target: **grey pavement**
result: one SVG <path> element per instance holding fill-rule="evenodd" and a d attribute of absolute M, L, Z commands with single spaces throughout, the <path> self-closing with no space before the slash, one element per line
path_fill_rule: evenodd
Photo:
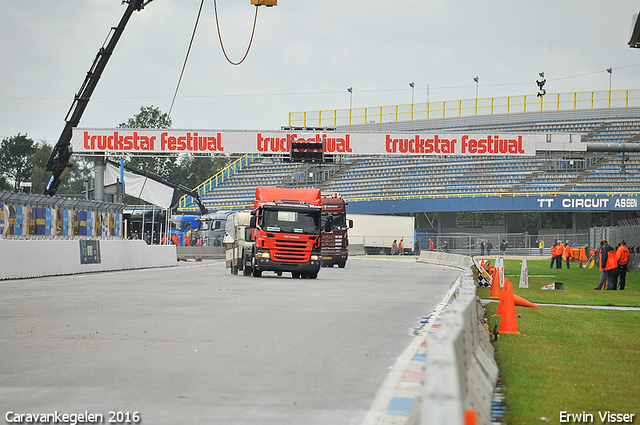
<path fill-rule="evenodd" d="M 308 424 L 319 425 L 360 424 L 394 363 L 414 338 L 412 332 L 442 299 L 459 273 L 446 267 L 400 260 L 350 259 L 345 269 L 322 269 L 317 280 L 292 279 L 288 274 L 280 278 L 268 273 L 261 278 L 232 276 L 220 260 L 184 263 L 176 267 L 5 281 L 0 283 L 0 423 L 6 423 L 6 413 L 90 413 L 103 415 L 107 424 L 109 412 L 138 412 L 143 424 Z"/>

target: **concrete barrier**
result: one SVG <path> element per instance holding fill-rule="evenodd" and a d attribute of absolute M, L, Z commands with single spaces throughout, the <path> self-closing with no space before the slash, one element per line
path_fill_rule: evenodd
<path fill-rule="evenodd" d="M 225 259 L 225 248 L 221 246 L 203 246 L 199 247 L 195 246 L 176 246 L 177 254 L 177 259 L 179 260 L 194 259 L 198 260 L 207 259 Z"/>
<path fill-rule="evenodd" d="M 472 263 L 471 256 L 466 256 L 460 255 L 434 251 L 422 251 L 418 260 L 418 261 L 449 266 L 458 268 L 462 269 L 470 267 Z"/>
<path fill-rule="evenodd" d="M 494 359 L 494 350 L 490 342 L 490 336 L 483 322 L 484 310 L 476 294 L 476 286 L 470 265 L 466 266 L 459 278 L 459 294 L 443 312 L 439 328 L 427 340 L 425 360 L 425 378 L 420 415 L 420 425 L 464 425 L 463 412 L 467 409 L 475 409 L 478 413 L 478 424 L 491 424 L 491 410 L 493 394 L 498 376 L 498 368 Z M 431 253 L 427 255 L 430 262 L 438 256 L 449 265 L 467 263 L 464 258 L 455 259 L 444 253 Z"/>
<path fill-rule="evenodd" d="M 0 239 L 0 280 L 70 274 L 154 267 L 172 266 L 177 264 L 176 246 L 147 245 L 144 241 L 137 240 L 105 239 L 95 240 L 84 240 L 85 245 L 89 241 L 91 248 L 84 248 L 85 253 L 83 257 L 81 240 L 55 240 L 27 239 L 23 240 L 7 239 Z M 87 251 L 93 255 L 87 256 Z"/>

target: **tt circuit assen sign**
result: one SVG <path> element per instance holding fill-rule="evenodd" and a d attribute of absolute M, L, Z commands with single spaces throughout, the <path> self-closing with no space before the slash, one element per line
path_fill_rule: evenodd
<path fill-rule="evenodd" d="M 157 129 L 89 129 L 75 128 L 71 142 L 74 152 L 163 153 L 181 154 L 248 153 L 281 154 L 289 154 L 292 141 L 317 141 L 323 143 L 325 154 L 383 155 L 471 155 L 530 156 L 535 155 L 537 145 L 548 141 L 547 135 L 535 134 L 493 134 L 455 133 L 396 133 L 392 134 L 355 132 L 351 133 L 325 132 L 247 131 L 221 131 Z M 553 135 L 554 142 L 564 143 L 570 140 L 570 135 Z"/>

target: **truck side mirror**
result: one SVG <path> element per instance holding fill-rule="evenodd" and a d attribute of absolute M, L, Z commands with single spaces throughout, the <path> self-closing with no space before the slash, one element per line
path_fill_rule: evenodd
<path fill-rule="evenodd" d="M 348 226 L 349 228 L 353 228 L 353 221 L 354 220 L 350 219 L 348 221 Z"/>
<path fill-rule="evenodd" d="M 252 215 L 250 219 L 250 228 L 252 229 L 256 227 L 256 216 L 254 215 Z"/>
<path fill-rule="evenodd" d="M 326 219 L 324 229 L 325 232 L 327 233 L 331 232 L 332 228 L 332 218 L 331 216 L 327 216 Z"/>

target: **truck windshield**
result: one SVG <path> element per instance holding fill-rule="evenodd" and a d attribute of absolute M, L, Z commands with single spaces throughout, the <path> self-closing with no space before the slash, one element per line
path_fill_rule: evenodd
<path fill-rule="evenodd" d="M 330 217 L 331 221 L 331 230 L 342 230 L 347 229 L 346 222 L 346 214 L 322 214 L 322 229 L 326 229 L 326 222 Z"/>
<path fill-rule="evenodd" d="M 309 212 L 278 210 L 265 210 L 263 222 L 262 226 L 263 230 L 271 232 L 292 233 L 318 234 L 320 230 L 320 217 L 319 213 Z"/>
<path fill-rule="evenodd" d="M 187 230 L 191 229 L 191 223 L 186 221 L 178 220 L 171 220 L 170 222 L 170 226 L 171 230 L 175 230 L 178 231 L 183 230 Z"/>
<path fill-rule="evenodd" d="M 222 228 L 222 221 L 220 220 L 202 220 L 201 223 L 199 230 L 204 230 L 202 231 L 211 230 L 217 230 Z"/>

